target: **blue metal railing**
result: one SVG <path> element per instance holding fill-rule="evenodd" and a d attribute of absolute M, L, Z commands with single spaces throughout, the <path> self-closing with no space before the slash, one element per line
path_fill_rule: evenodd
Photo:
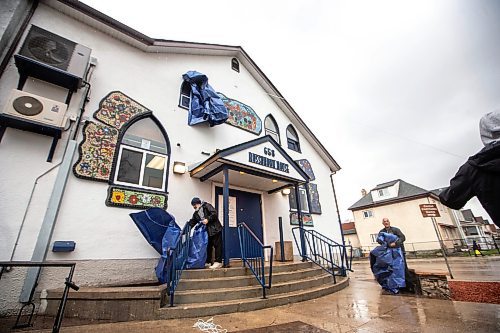
<path fill-rule="evenodd" d="M 265 300 L 266 296 L 266 289 L 271 289 L 272 279 L 273 249 L 271 246 L 264 246 L 258 238 L 245 223 L 240 223 L 238 226 L 238 233 L 241 252 L 241 256 L 243 263 L 243 267 L 248 266 L 248 267 L 254 275 L 262 287 L 263 297 Z M 268 271 L 266 275 L 265 257 L 264 257 L 266 248 L 270 250 L 270 255 Z"/>
<path fill-rule="evenodd" d="M 352 246 L 340 244 L 318 232 L 298 227 L 292 228 L 293 237 L 302 257 L 311 261 L 333 276 L 335 284 L 336 282 L 336 276 L 347 276 L 347 270 L 352 271 L 351 267 L 352 261 Z M 301 233 L 303 235 L 305 250 L 300 245 Z"/>
<path fill-rule="evenodd" d="M 174 301 L 175 291 L 182 274 L 187 262 L 189 250 L 189 246 L 191 241 L 191 234 L 190 236 L 191 228 L 188 222 L 184 227 L 175 248 L 168 251 L 169 255 L 167 259 L 168 272 L 167 279 L 167 294 L 169 297 L 170 306 L 173 307 L 174 305 Z"/>

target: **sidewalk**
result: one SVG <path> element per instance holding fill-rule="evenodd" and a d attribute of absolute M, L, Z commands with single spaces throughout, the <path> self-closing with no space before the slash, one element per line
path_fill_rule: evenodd
<path fill-rule="evenodd" d="M 236 332 L 265 327 L 252 332 L 355 332 L 361 333 L 396 332 L 437 332 L 441 333 L 454 332 L 500 332 L 500 322 L 498 318 L 500 305 L 449 301 L 400 296 L 382 295 L 380 288 L 373 280 L 365 279 L 363 272 L 358 276 L 355 271 L 351 276 L 351 286 L 337 293 L 314 300 L 273 308 L 243 313 L 237 313 L 215 316 L 214 322 L 230 332 Z M 202 332 L 192 327 L 198 318 L 176 320 L 105 324 L 74 327 L 64 327 L 60 332 L 70 333 L 145 332 Z M 282 330 L 279 326 L 271 327 L 269 326 L 288 324 L 287 330 Z"/>

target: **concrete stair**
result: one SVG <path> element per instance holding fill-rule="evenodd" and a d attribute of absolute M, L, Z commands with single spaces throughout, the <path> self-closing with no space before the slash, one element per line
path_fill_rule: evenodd
<path fill-rule="evenodd" d="M 150 320 L 196 317 L 203 317 L 233 312 L 248 311 L 303 301 L 323 296 L 340 290 L 348 286 L 348 279 L 338 277 L 335 285 L 332 276 L 326 273 L 320 268 L 308 262 L 277 264 L 273 267 L 272 289 L 266 290 L 267 298 L 262 300 L 262 288 L 249 269 L 240 266 L 235 263 L 233 267 L 214 270 L 184 270 L 175 295 L 175 307 L 168 307 L 169 299 L 164 286 L 153 285 L 142 286 L 83 287 L 77 292 L 71 291 L 66 305 L 65 316 L 93 321 L 117 321 Z M 45 314 L 55 315 L 63 290 L 49 290 L 41 295 L 42 302 L 46 304 Z"/>

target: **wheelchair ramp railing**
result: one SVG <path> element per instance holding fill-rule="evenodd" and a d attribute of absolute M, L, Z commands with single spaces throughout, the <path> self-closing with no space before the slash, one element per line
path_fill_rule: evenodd
<path fill-rule="evenodd" d="M 352 271 L 351 267 L 352 263 L 352 246 L 340 244 L 320 233 L 314 230 L 310 230 L 299 227 L 293 227 L 292 231 L 295 242 L 300 252 L 301 257 L 306 259 L 314 263 L 333 276 L 334 282 L 336 284 L 336 276 L 346 276 L 348 271 Z M 303 248 L 299 245 L 303 243 L 305 248 Z M 304 242 L 300 241 L 303 236 Z"/>
<path fill-rule="evenodd" d="M 263 296 L 264 300 L 266 297 L 266 289 L 271 289 L 272 279 L 273 249 L 271 246 L 265 246 L 244 222 L 238 225 L 238 231 L 241 253 L 241 258 L 244 266 L 248 267 L 258 281 L 262 288 Z M 270 249 L 269 266 L 266 273 L 265 258 L 265 251 Z"/>

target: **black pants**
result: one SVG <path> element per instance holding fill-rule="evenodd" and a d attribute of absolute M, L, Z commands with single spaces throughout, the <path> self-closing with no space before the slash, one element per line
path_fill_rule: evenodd
<path fill-rule="evenodd" d="M 214 235 L 208 237 L 207 254 L 207 256 L 206 263 L 211 264 L 212 264 L 212 249 L 215 248 L 215 262 L 216 262 L 222 263 L 222 232 L 219 232 Z"/>

